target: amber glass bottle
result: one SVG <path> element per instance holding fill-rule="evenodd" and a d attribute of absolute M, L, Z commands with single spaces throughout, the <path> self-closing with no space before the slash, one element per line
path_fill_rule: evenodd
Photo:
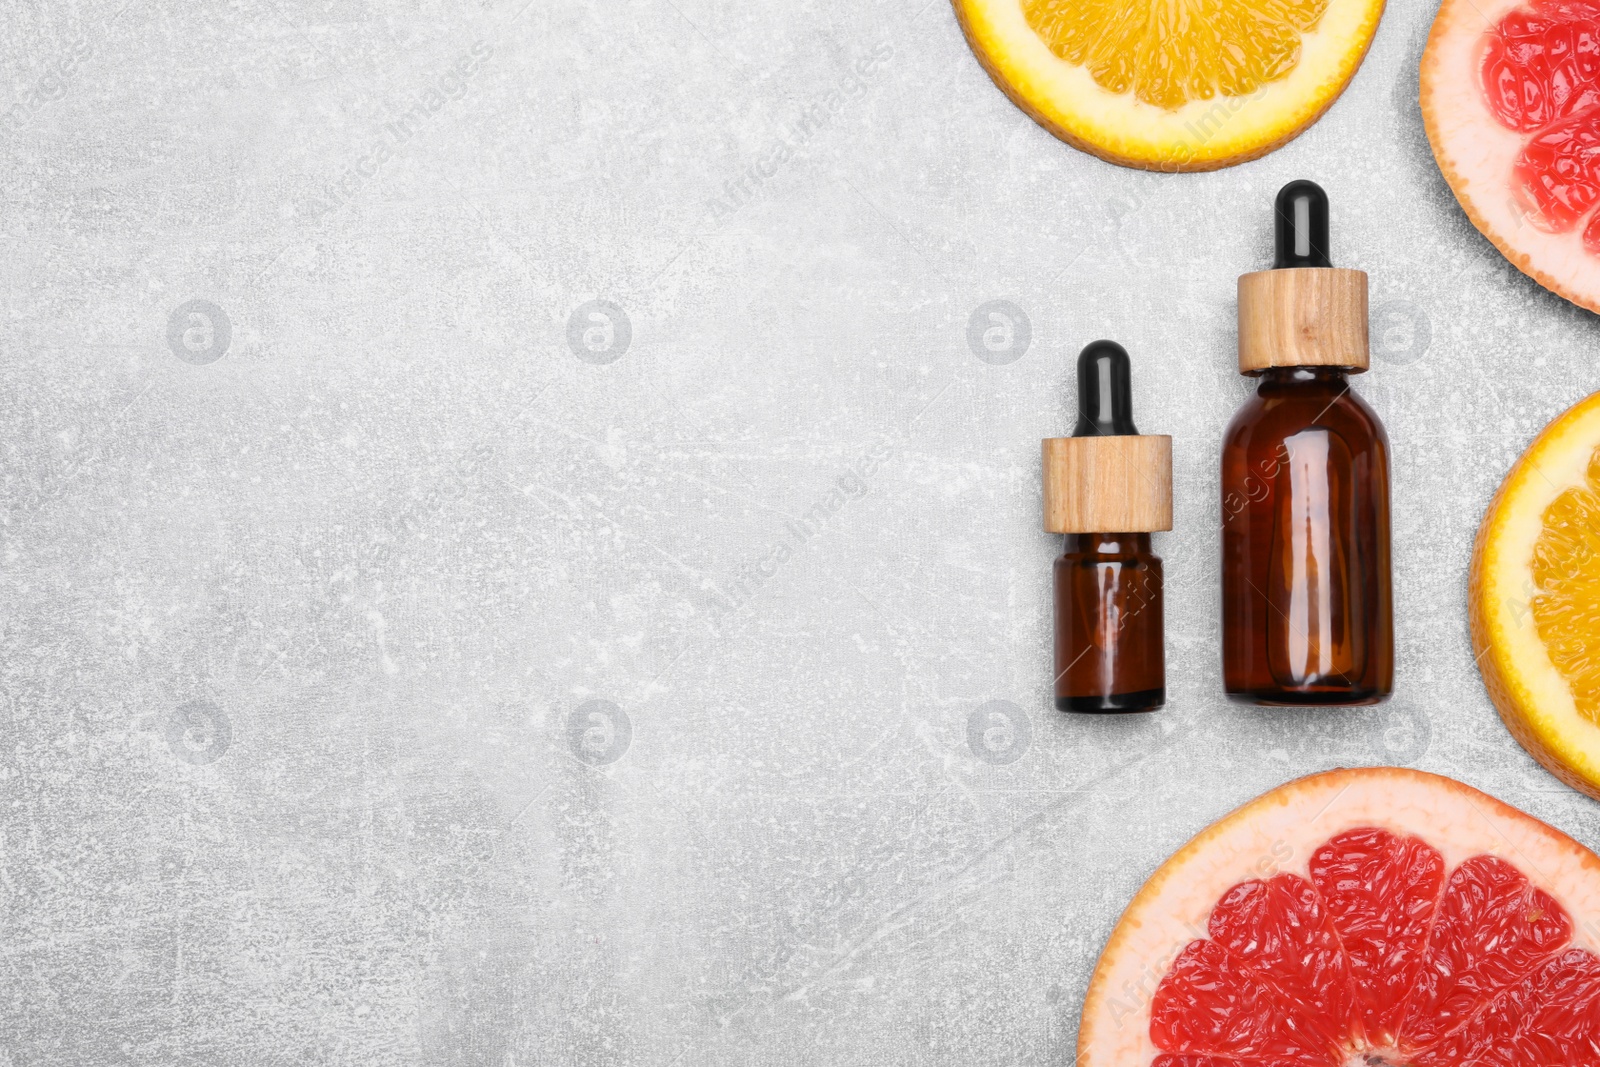
<path fill-rule="evenodd" d="M 1224 682 L 1229 698 L 1246 703 L 1277 705 L 1356 705 L 1380 703 L 1393 691 L 1388 439 L 1376 413 L 1350 389 L 1347 374 L 1368 369 L 1365 273 L 1330 267 L 1326 195 L 1312 182 L 1285 185 L 1277 200 L 1277 258 L 1273 269 L 1240 278 L 1240 370 L 1261 377 L 1255 396 L 1240 409 L 1225 433 L 1222 460 L 1222 593 Z"/>
<path fill-rule="evenodd" d="M 1171 453 L 1169 436 L 1139 434 L 1132 420 L 1130 361 L 1125 349 L 1111 341 L 1096 341 L 1085 348 L 1078 359 L 1078 421 L 1072 437 L 1044 440 L 1045 529 L 1064 534 L 1063 552 L 1054 565 L 1055 697 L 1058 710 L 1093 713 L 1149 711 L 1165 704 L 1162 564 L 1152 550 L 1151 531 L 1171 528 Z"/>
<path fill-rule="evenodd" d="M 1067 712 L 1116 712 L 1152 710 L 1165 704 L 1164 639 L 1161 560 L 1153 553 L 1150 533 L 1066 534 L 1063 552 L 1054 565 L 1056 708 Z"/>

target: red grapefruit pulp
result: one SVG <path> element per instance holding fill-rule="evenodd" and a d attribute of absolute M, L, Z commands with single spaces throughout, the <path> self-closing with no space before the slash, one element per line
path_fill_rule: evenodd
<path fill-rule="evenodd" d="M 1530 7 L 1513 9 L 1487 32 L 1480 74 L 1489 109 L 1505 128 L 1527 135 L 1513 167 L 1513 187 L 1543 227 L 1555 232 L 1571 231 L 1600 199 L 1600 159 L 1596 158 L 1600 134 L 1600 6 L 1556 0 L 1538 0 Z M 1599 252 L 1600 231 L 1592 219 L 1584 234 L 1584 244 L 1591 253 Z"/>
<path fill-rule="evenodd" d="M 1513 263 L 1548 288 L 1591 309 L 1600 309 L 1600 154 L 1600 0 L 1443 0 L 1422 62 L 1421 103 L 1430 141 L 1443 173 L 1475 224 Z"/>
<path fill-rule="evenodd" d="M 1600 914 L 1600 858 L 1534 818 L 1450 779 L 1396 768 L 1331 772 L 1291 783 L 1258 799 L 1204 832 L 1158 870 L 1130 905 L 1102 955 L 1086 999 L 1079 1039 L 1082 1067 L 1336 1067 L 1353 1064 L 1423 1067 L 1600 1067 L 1600 957 L 1593 952 Z"/>

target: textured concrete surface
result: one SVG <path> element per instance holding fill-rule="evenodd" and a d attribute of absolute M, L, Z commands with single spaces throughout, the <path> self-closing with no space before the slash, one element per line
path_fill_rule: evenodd
<path fill-rule="evenodd" d="M 942 0 L 872 2 L 243 0 L 227 5 L 85 0 L 4 8 L 0 562 L 0 1064 L 1068 1064 L 1087 974 L 1122 905 L 1154 866 L 1211 818 L 1290 777 L 1340 764 L 1403 763 L 1457 775 L 1597 845 L 1600 809 L 1543 774 L 1507 737 L 1480 687 L 1465 631 L 1464 582 L 1474 527 L 1499 478 L 1541 425 L 1594 387 L 1598 320 L 1531 285 L 1473 231 L 1434 168 L 1416 107 L 1416 69 L 1432 5 L 1394 3 L 1352 88 L 1311 132 L 1267 159 L 1212 175 L 1162 176 L 1117 169 L 1061 145 L 1013 108 L 978 69 Z M 1235 275 L 1267 260 L 1271 193 L 1299 175 L 1322 181 L 1335 201 L 1335 259 L 1371 272 L 1379 356 L 1360 386 L 1394 440 L 1398 696 L 1369 711 L 1251 711 L 1219 698 L 1216 461 L 1223 425 L 1250 387 L 1232 371 Z M 1048 706 L 1050 539 L 1039 531 L 1038 440 L 1066 428 L 1070 357 L 1098 335 L 1133 351 L 1140 426 L 1176 437 L 1178 529 L 1156 539 L 1168 571 L 1170 707 L 1122 722 L 1065 718 Z"/>

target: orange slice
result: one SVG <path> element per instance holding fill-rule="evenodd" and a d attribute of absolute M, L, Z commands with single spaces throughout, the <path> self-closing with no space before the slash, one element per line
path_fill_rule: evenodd
<path fill-rule="evenodd" d="M 1487 511 L 1479 529 L 1470 573 L 1469 615 L 1474 646 L 1488 693 L 1516 739 L 1561 780 L 1600 799 L 1600 396 L 1599 392 L 1579 403 L 1546 428 L 1513 467 Z"/>
<path fill-rule="evenodd" d="M 951 0 L 970 46 L 995 83 L 1019 106 L 1059 138 L 1114 163 L 1147 169 L 1174 171 L 1209 170 L 1253 159 L 1287 142 L 1316 120 L 1342 92 L 1364 57 L 1384 8 L 1383 0 Z"/>
<path fill-rule="evenodd" d="M 1113 932 L 1091 979 L 1082 1014 L 1077 1062 L 1082 1067 L 1344 1067 L 1348 1065 L 1594 1067 L 1600 1047 L 1600 857 L 1543 823 L 1457 781 L 1403 768 L 1337 770 L 1289 783 L 1244 806 L 1204 831 L 1164 864 L 1136 895 Z"/>

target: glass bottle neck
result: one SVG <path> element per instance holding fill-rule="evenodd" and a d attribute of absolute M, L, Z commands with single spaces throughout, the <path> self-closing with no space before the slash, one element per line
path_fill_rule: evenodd
<path fill-rule="evenodd" d="M 1260 375 L 1256 393 L 1263 397 L 1280 396 L 1291 393 L 1298 395 L 1325 393 L 1335 395 L 1347 391 L 1349 387 L 1346 368 L 1323 366 L 1271 367 Z"/>
<path fill-rule="evenodd" d="M 1152 552 L 1151 535 L 1147 532 L 1134 533 L 1092 533 L 1064 534 L 1063 554 L 1092 554 L 1114 556 L 1147 555 Z"/>
<path fill-rule="evenodd" d="M 1263 372 L 1259 377 L 1261 384 L 1276 384 L 1280 385 L 1322 383 L 1343 384 L 1347 380 L 1347 368 L 1328 366 L 1294 366 L 1292 367 L 1272 367 Z"/>

